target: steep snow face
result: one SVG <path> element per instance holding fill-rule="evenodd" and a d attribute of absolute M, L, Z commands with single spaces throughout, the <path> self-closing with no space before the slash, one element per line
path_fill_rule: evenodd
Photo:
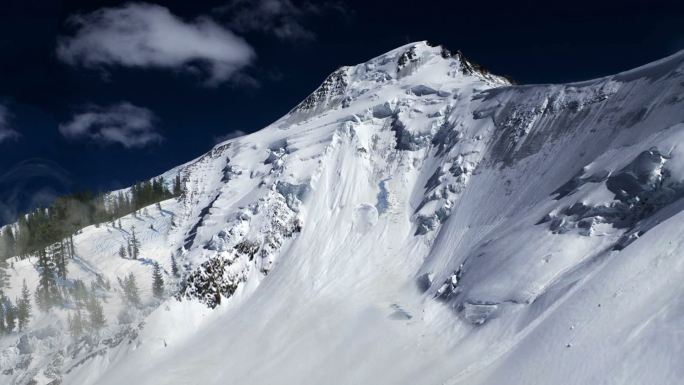
<path fill-rule="evenodd" d="M 112 321 L 106 333 L 121 336 L 118 343 L 92 342 L 90 351 L 67 349 L 58 361 L 49 353 L 37 354 L 64 383 L 95 384 L 221 384 L 225 383 L 270 384 L 370 383 L 383 384 L 677 383 L 684 373 L 678 359 L 684 354 L 683 246 L 684 225 L 684 52 L 631 71 L 592 81 L 563 85 L 515 86 L 450 52 L 424 43 L 412 43 L 353 67 L 339 68 L 290 113 L 257 133 L 222 143 L 202 157 L 165 173 L 166 181 L 181 172 L 186 190 L 181 200 L 164 202 L 162 211 L 150 209 L 148 217 L 123 219 L 154 221 L 155 232 L 145 231 L 143 245 L 169 269 L 167 255 L 176 254 L 184 267 L 176 298 L 168 300 L 144 318 L 144 326 L 124 329 Z M 114 228 L 86 229 L 75 239 L 80 254 L 97 255 L 87 267 L 112 279 L 128 271 L 149 275 L 149 264 L 122 261 L 102 250 L 122 236 Z M 37 362 L 20 369 L 29 354 L 7 339 L 2 363 L 12 364 L 15 384 L 49 377 Z M 19 261 L 12 287 L 18 292 L 22 277 L 36 276 L 26 261 Z M 29 342 L 38 348 L 47 345 L 34 331 Z M 114 300 L 106 308 L 115 315 L 121 305 Z M 47 330 L 37 320 L 35 330 Z"/>

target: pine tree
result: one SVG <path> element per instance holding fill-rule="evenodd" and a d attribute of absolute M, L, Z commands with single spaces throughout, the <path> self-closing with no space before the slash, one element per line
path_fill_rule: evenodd
<path fill-rule="evenodd" d="M 89 325 L 91 329 L 95 330 L 99 330 L 106 325 L 106 319 L 105 319 L 102 305 L 97 297 L 93 293 L 89 300 L 86 308 L 88 312 L 89 316 Z"/>
<path fill-rule="evenodd" d="M 164 296 L 164 282 L 162 274 L 160 265 L 155 261 L 153 268 L 153 272 L 152 276 L 153 280 L 152 288 L 153 290 L 153 294 L 155 298 L 160 299 Z"/>
<path fill-rule="evenodd" d="M 96 277 L 95 283 L 102 289 L 106 291 L 109 291 L 111 287 L 110 286 L 109 280 L 105 279 L 103 275 L 101 274 L 97 274 Z"/>
<path fill-rule="evenodd" d="M 16 243 L 13 230 L 11 226 L 6 226 L 0 237 L 0 260 L 8 258 L 16 255 Z"/>
<path fill-rule="evenodd" d="M 28 225 L 27 216 L 23 215 L 18 218 L 17 224 L 17 230 L 15 234 L 15 238 L 16 252 L 19 256 L 25 257 L 29 252 L 30 240 L 30 233 Z"/>
<path fill-rule="evenodd" d="M 5 323 L 5 312 L 4 305 L 2 301 L 0 296 L 0 336 L 5 334 L 8 332 L 7 331 Z"/>
<path fill-rule="evenodd" d="M 177 174 L 174 180 L 173 187 L 173 195 L 176 196 L 180 196 L 182 193 L 181 178 L 180 174 L 181 173 Z"/>
<path fill-rule="evenodd" d="M 22 331 L 28 324 L 30 320 L 32 306 L 31 302 L 30 293 L 25 279 L 24 278 L 22 291 L 21 296 L 17 301 L 17 314 L 19 330 Z"/>
<path fill-rule="evenodd" d="M 122 258 L 126 258 L 126 250 L 122 244 L 118 252 L 119 257 Z"/>
<path fill-rule="evenodd" d="M 6 333 L 11 333 L 14 329 L 16 327 L 17 309 L 11 302 L 9 298 L 5 297 L 4 296 L 3 301 L 4 308 Z"/>
<path fill-rule="evenodd" d="M 69 247 L 69 258 L 73 259 L 75 256 L 75 249 L 73 239 L 73 235 L 72 233 L 69 237 L 69 243 L 68 241 Z"/>
<path fill-rule="evenodd" d="M 138 259 L 139 255 L 139 254 L 140 243 L 136 236 L 135 230 L 135 226 L 131 228 L 131 233 L 130 246 L 131 250 L 129 254 L 133 259 Z"/>
<path fill-rule="evenodd" d="M 83 333 L 84 327 L 84 323 L 82 315 L 80 309 L 77 309 L 74 315 L 69 314 L 68 318 L 69 332 L 73 338 L 77 338 Z"/>
<path fill-rule="evenodd" d="M 9 288 L 10 287 L 9 280 L 9 276 L 6 270 L 7 268 L 7 264 L 3 257 L 0 257 L 0 297 L 4 294 L 5 290 Z"/>
<path fill-rule="evenodd" d="M 89 293 L 84 281 L 78 279 L 73 282 L 73 286 L 71 290 L 71 295 L 77 307 L 82 307 L 86 305 L 88 298 Z"/>
<path fill-rule="evenodd" d="M 60 300 L 60 294 L 55 279 L 55 267 L 53 262 L 49 257 L 45 250 L 41 249 L 38 253 L 39 282 L 36 291 L 36 302 L 42 311 L 46 312 Z"/>
<path fill-rule="evenodd" d="M 139 294 L 139 291 L 135 277 L 131 272 L 123 280 L 119 279 L 119 285 L 121 286 L 125 300 L 131 305 L 138 307 L 140 306 L 141 302 Z"/>
<path fill-rule="evenodd" d="M 64 280 L 66 280 L 67 272 L 67 261 L 65 255 L 68 251 L 67 249 L 67 245 L 62 239 L 62 241 L 55 243 L 52 248 L 52 259 L 55 263 L 57 275 Z"/>
<path fill-rule="evenodd" d="M 171 256 L 171 263 L 172 275 L 177 278 L 179 277 L 179 269 L 175 258 L 173 254 Z"/>

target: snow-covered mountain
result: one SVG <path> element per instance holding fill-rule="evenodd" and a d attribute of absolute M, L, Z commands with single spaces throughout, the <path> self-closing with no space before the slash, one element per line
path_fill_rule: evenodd
<path fill-rule="evenodd" d="M 69 278 L 103 282 L 107 327 L 98 334 L 75 340 L 64 333 L 68 308 L 35 315 L 27 331 L 0 339 L 0 384 L 288 384 L 676 384 L 684 377 L 684 198 L 684 52 L 618 75 L 577 83 L 557 85 L 515 85 L 442 48 L 420 42 L 403 46 L 359 65 L 339 68 L 287 115 L 258 132 L 219 144 L 204 156 L 165 173 L 166 181 L 181 173 L 185 194 L 122 219 L 122 226 L 90 226 L 74 237 L 77 256 L 70 263 Z M 153 303 L 138 312 L 136 322 L 123 323 L 117 316 L 125 306 L 115 282 L 130 272 L 137 276 L 144 302 Z M 12 259 L 10 298 L 18 297 L 24 278 L 31 287 L 37 281 L 34 259 Z M 149 302 L 153 261 L 163 265 L 170 298 L 160 303 Z M 141 260 L 120 259 L 116 251 L 127 242 L 132 225 L 139 231 Z M 171 277 L 171 254 L 183 265 L 181 278 Z"/>

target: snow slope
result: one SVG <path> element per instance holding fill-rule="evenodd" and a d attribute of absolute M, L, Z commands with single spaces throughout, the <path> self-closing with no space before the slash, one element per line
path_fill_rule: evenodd
<path fill-rule="evenodd" d="M 91 342 L 88 356 L 73 352 L 68 339 L 31 334 L 33 364 L 0 378 L 10 384 L 45 383 L 56 377 L 69 384 L 324 384 L 676 384 L 684 374 L 680 361 L 684 353 L 684 244 L 684 52 L 624 73 L 585 82 L 562 85 L 514 85 L 445 50 L 422 42 L 403 46 L 359 65 L 339 68 L 290 113 L 259 132 L 222 143 L 202 157 L 166 173 L 166 181 L 181 172 L 186 194 L 136 218 L 124 218 L 125 228 L 140 221 L 143 257 L 160 261 L 168 272 L 172 252 L 184 263 L 177 296 L 144 313 L 144 324 L 125 335 L 130 343 Z M 129 271 L 139 274 L 144 298 L 149 296 L 150 263 L 118 259 L 116 251 L 125 234 L 108 226 L 86 229 L 75 238 L 79 259 L 71 263 L 73 276 L 102 274 L 112 281 Z M 21 279 L 35 280 L 36 272 L 27 260 L 14 262 L 12 288 L 18 292 Z M 26 355 L 7 337 L 1 363 L 15 366 Z M 107 306 L 110 336 L 125 330 L 114 321 L 121 305 L 114 294 Z M 67 352 L 46 376 L 46 360 L 54 363 L 55 345 Z M 32 330 L 49 330 L 47 319 L 36 319 Z"/>

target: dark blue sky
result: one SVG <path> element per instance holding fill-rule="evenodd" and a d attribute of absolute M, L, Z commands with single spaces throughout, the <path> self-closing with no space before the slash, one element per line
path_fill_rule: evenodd
<path fill-rule="evenodd" d="M 201 60 L 188 62 L 182 67 L 146 65 L 134 66 L 118 64 L 82 65 L 57 58 L 57 39 L 75 37 L 81 27 L 68 19 L 76 14 L 87 15 L 106 7 L 127 7 L 118 1 L 95 1 L 5 0 L 0 7 L 0 106 L 6 110 L 4 128 L 19 135 L 0 141 L 0 222 L 24 208 L 47 202 L 57 194 L 83 189 L 98 191 L 114 189 L 157 174 L 204 153 L 212 147 L 217 138 L 237 131 L 254 132 L 284 114 L 316 87 L 332 71 L 340 66 L 359 63 L 410 41 L 427 40 L 463 51 L 467 57 L 496 73 L 508 75 L 521 83 L 563 82 L 587 79 L 626 70 L 684 49 L 684 3 L 680 1 L 507 2 L 415 1 L 327 1 L 305 2 L 288 0 L 160 1 L 149 3 L 161 5 L 182 22 L 201 24 L 199 16 L 240 36 L 255 55 L 228 80 L 207 86 L 208 69 Z M 164 139 L 128 148 L 117 142 L 106 142 L 93 137 L 65 137 L 57 128 L 79 113 L 104 109 L 125 102 L 153 113 L 149 128 Z M 262 12 L 266 3 L 279 6 L 276 12 Z M 175 42 L 182 38 L 176 35 L 168 37 Z"/>

